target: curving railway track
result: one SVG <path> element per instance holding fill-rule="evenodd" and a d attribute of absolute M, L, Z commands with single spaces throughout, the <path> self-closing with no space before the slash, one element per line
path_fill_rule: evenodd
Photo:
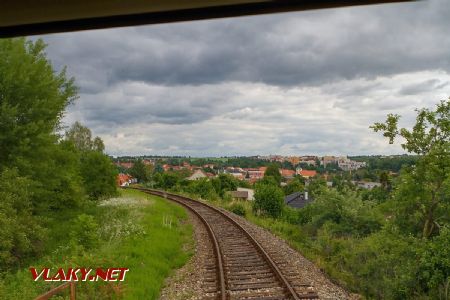
<path fill-rule="evenodd" d="M 206 277 L 204 283 L 205 299 L 243 299 L 254 300 L 258 299 L 265 300 L 288 299 L 319 299 L 318 295 L 308 283 L 299 283 L 298 276 L 286 261 L 280 261 L 276 254 L 276 249 L 264 249 L 256 239 L 236 221 L 220 210 L 205 203 L 182 196 L 163 191 L 137 188 L 146 193 L 163 197 L 181 204 L 193 212 L 205 226 L 211 241 L 213 252 L 206 263 Z"/>

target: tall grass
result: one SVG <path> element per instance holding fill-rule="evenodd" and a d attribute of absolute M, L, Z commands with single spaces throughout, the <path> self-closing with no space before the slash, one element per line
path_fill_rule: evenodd
<path fill-rule="evenodd" d="M 44 246 L 46 255 L 17 270 L 0 274 L 0 299 L 32 299 L 59 283 L 34 282 L 28 269 L 31 266 L 39 268 L 46 267 L 54 268 L 85 267 L 92 268 L 121 267 L 130 268 L 124 282 L 117 283 L 91 282 L 78 282 L 77 287 L 77 299 L 157 299 L 165 280 L 174 270 L 186 263 L 192 253 L 186 250 L 185 244 L 192 243 L 192 226 L 186 223 L 187 214 L 184 209 L 163 199 L 132 190 L 123 190 L 120 198 L 99 205 L 92 205 L 81 210 L 67 210 L 46 216 L 45 224 L 49 229 L 50 238 Z M 80 215 L 93 216 L 92 228 L 98 228 L 92 234 L 99 242 L 90 248 L 77 242 L 75 229 Z M 67 298 L 66 291 L 60 298 Z"/>

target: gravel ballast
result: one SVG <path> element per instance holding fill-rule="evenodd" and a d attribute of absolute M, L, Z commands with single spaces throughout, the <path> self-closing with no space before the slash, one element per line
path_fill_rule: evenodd
<path fill-rule="evenodd" d="M 275 262 L 280 265 L 282 271 L 289 279 L 293 283 L 306 283 L 311 286 L 321 299 L 361 299 L 358 295 L 349 293 L 344 289 L 331 281 L 318 267 L 304 257 L 298 252 L 290 247 L 287 242 L 274 235 L 267 230 L 249 222 L 243 218 L 223 209 L 220 210 L 234 219 L 256 239 Z M 185 299 L 211 299 L 215 294 L 207 294 L 208 286 L 204 286 L 205 279 L 207 276 L 207 265 L 214 262 L 213 249 L 206 230 L 203 224 L 193 213 L 189 212 L 189 220 L 193 225 L 194 229 L 195 247 L 193 256 L 187 264 L 175 272 L 175 274 L 166 281 L 166 285 L 161 294 L 160 299 L 166 300 Z"/>
<path fill-rule="evenodd" d="M 314 264 L 288 245 L 288 243 L 282 239 L 276 236 L 267 230 L 254 224 L 239 216 L 224 209 L 219 209 L 235 220 L 254 237 L 269 254 L 273 260 L 285 261 L 287 266 L 282 266 L 282 271 L 298 273 L 298 278 L 295 279 L 301 282 L 306 282 L 310 284 L 318 294 L 321 299 L 361 299 L 359 295 L 349 293 L 343 288 L 332 282 L 330 278 L 325 274 Z"/>

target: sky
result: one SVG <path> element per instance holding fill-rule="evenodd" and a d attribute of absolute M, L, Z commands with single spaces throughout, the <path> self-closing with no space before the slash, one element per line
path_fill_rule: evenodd
<path fill-rule="evenodd" d="M 400 126 L 411 127 L 414 123 L 417 108 L 434 108 L 438 102 L 450 96 L 450 7 L 447 0 L 425 0 L 419 2 L 320 10 L 234 18 L 65 33 L 40 36 L 48 43 L 47 54 L 57 70 L 67 66 L 68 75 L 75 77 L 80 97 L 68 108 L 63 121 L 66 127 L 78 120 L 104 140 L 107 153 L 115 156 L 132 155 L 233 156 L 278 154 L 285 155 L 379 155 L 404 153 L 398 142 L 390 146 L 380 133 L 375 133 L 368 127 L 375 122 L 383 121 L 388 113 L 401 114 Z"/>

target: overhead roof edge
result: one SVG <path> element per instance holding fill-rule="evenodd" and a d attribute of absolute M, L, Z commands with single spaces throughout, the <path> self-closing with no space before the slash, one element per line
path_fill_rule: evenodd
<path fill-rule="evenodd" d="M 39 16 L 41 21 L 33 23 L 24 22 L 11 25 L 4 25 L 0 22 L 0 37 L 11 37 L 74 31 L 94 29 L 167 23 L 198 20 L 265 14 L 341 7 L 402 2 L 411 2 L 415 0 L 279 0 L 260 2 L 248 2 L 252 0 L 242 0 L 242 3 L 228 5 L 208 6 L 178 9 L 147 11 L 152 9 L 151 7 L 144 12 L 140 13 L 124 14 L 118 14 L 109 15 L 101 12 L 97 16 L 83 17 L 87 14 L 74 13 L 74 18 L 67 18 L 67 12 L 61 13 L 66 19 L 58 18 L 58 13 L 47 16 Z M 0 5 L 0 18 L 1 20 L 1 11 L 7 12 L 9 10 L 1 9 L 6 6 L 8 1 Z M 26 20 L 26 15 L 19 16 L 21 12 L 15 9 L 20 20 Z M 38 12 L 46 12 L 45 7 L 41 8 Z M 20 1 L 15 1 L 13 6 L 17 6 Z M 24 5 L 29 2 L 23 1 Z M 81 6 L 83 1 L 79 1 Z"/>

